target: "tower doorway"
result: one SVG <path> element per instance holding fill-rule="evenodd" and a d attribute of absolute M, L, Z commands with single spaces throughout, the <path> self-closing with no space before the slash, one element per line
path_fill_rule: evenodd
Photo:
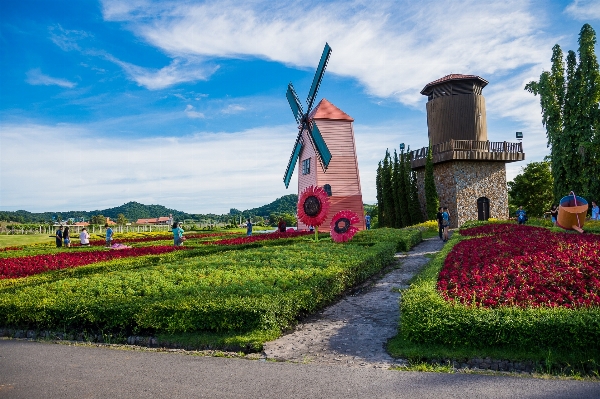
<path fill-rule="evenodd" d="M 481 197 L 477 199 L 478 219 L 480 221 L 485 221 L 489 219 L 489 211 L 490 207 L 489 203 L 489 199 L 485 197 Z"/>

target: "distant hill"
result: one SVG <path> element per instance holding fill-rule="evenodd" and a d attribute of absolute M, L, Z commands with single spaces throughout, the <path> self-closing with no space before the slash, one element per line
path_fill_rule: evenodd
<path fill-rule="evenodd" d="M 146 205 L 135 202 L 130 202 L 117 207 L 100 210 L 86 211 L 50 212 L 34 213 L 23 210 L 11 212 L 0 211 L 0 221 L 8 221 L 24 223 L 45 223 L 50 222 L 54 219 L 66 220 L 70 218 L 83 218 L 88 221 L 93 215 L 102 215 L 116 220 L 119 214 L 123 214 L 130 222 L 134 222 L 138 219 L 143 218 L 153 218 L 172 214 L 175 220 L 193 219 L 197 220 L 206 219 L 210 219 L 220 221 L 226 221 L 230 216 L 242 214 L 245 217 L 261 216 L 267 217 L 272 213 L 290 213 L 295 214 L 296 210 L 297 198 L 297 194 L 290 194 L 277 199 L 269 204 L 260 207 L 242 211 L 232 209 L 229 214 L 220 215 L 212 214 L 191 214 L 173 209 L 167 208 L 161 205 Z"/>

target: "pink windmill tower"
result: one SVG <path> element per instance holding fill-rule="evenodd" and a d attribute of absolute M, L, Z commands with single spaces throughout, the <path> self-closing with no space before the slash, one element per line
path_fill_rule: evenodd
<path fill-rule="evenodd" d="M 322 187 L 329 194 L 330 208 L 323 225 L 328 226 L 332 218 L 338 211 L 347 210 L 355 212 L 361 219 L 357 226 L 361 230 L 365 229 L 364 212 L 353 127 L 353 118 L 323 98 L 313 110 L 313 104 L 332 49 L 326 44 L 307 99 L 308 109 L 305 114 L 291 82 L 288 86 L 286 96 L 299 126 L 299 132 L 283 179 L 287 189 L 298 159 L 298 194 L 311 185 Z M 298 230 L 306 230 L 310 227 L 299 221 Z"/>

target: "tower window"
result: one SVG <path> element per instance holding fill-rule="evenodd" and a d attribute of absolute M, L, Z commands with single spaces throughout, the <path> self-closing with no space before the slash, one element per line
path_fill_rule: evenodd
<path fill-rule="evenodd" d="M 302 161 L 302 173 L 303 175 L 307 175 L 310 174 L 310 162 L 311 158 L 308 158 Z"/>

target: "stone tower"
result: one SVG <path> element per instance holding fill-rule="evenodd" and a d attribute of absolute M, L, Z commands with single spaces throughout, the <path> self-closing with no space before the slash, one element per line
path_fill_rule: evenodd
<path fill-rule="evenodd" d="M 451 74 L 427 84 L 420 93 L 428 97 L 427 108 L 428 137 L 431 145 L 436 187 L 440 201 L 440 206 L 448 206 L 451 216 L 451 227 L 458 227 L 468 220 L 486 220 L 490 217 L 504 219 L 509 218 L 505 163 L 525 160 L 522 143 L 488 141 L 485 102 L 482 91 L 488 82 L 479 76 Z M 424 180 L 426 159 L 428 147 L 411 152 L 412 157 L 411 166 L 417 175 L 421 207 L 424 213 L 425 207 Z"/>

